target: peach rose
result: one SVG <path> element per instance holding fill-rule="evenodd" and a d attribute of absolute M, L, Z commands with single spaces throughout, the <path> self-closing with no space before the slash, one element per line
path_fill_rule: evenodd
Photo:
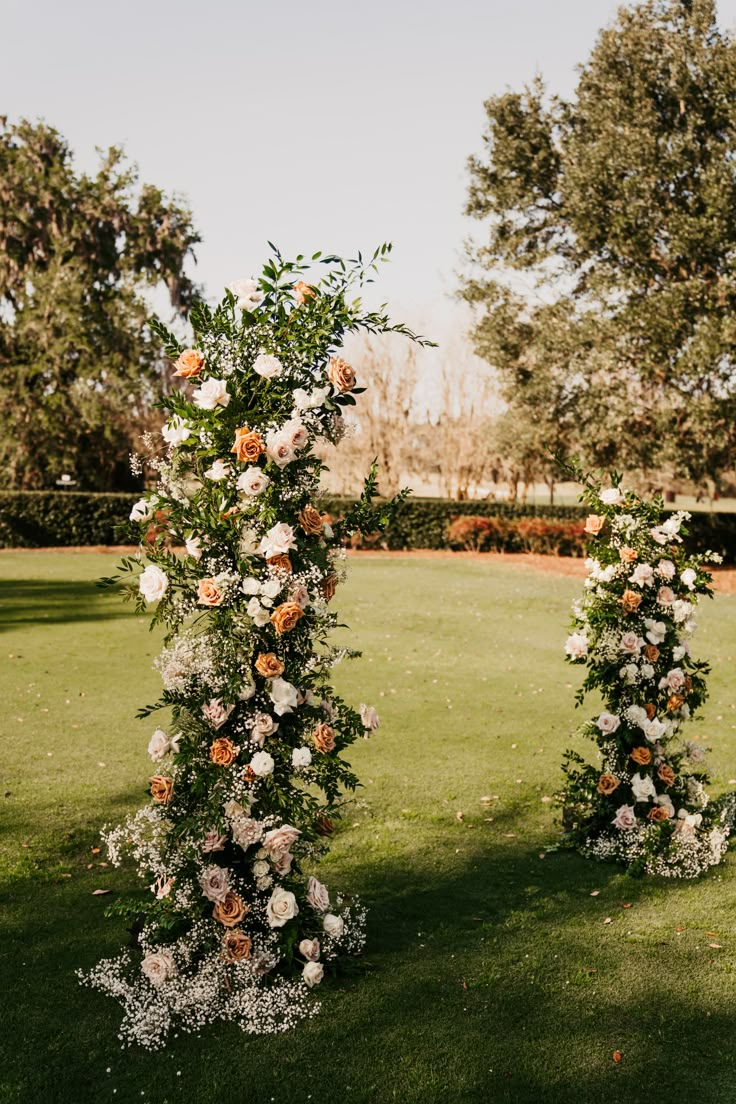
<path fill-rule="evenodd" d="M 623 610 L 628 613 L 633 612 L 637 610 L 642 600 L 642 595 L 630 590 L 625 590 L 621 599 Z"/>
<path fill-rule="evenodd" d="M 651 664 L 656 663 L 660 655 L 660 651 L 658 647 L 652 644 L 644 646 L 644 655 Z"/>
<path fill-rule="evenodd" d="M 242 462 L 255 463 L 265 451 L 264 443 L 259 433 L 246 427 L 236 428 L 234 444 L 230 451 L 235 454 L 236 458 Z"/>
<path fill-rule="evenodd" d="M 249 911 L 249 907 L 233 891 L 228 891 L 223 901 L 217 903 L 213 910 L 213 918 L 228 928 L 235 928 L 244 918 Z"/>
<path fill-rule="evenodd" d="M 271 679 L 282 675 L 285 669 L 284 665 L 274 653 L 261 653 L 255 661 L 255 667 L 258 672 L 266 678 Z"/>
<path fill-rule="evenodd" d="M 232 764 L 236 758 L 238 753 L 238 749 L 234 743 L 227 737 L 219 737 L 211 744 L 209 755 L 211 761 L 216 764 L 222 766 L 228 766 Z"/>
<path fill-rule="evenodd" d="M 174 783 L 172 778 L 165 776 L 155 776 L 150 779 L 150 791 L 154 801 L 162 804 L 170 802 L 173 795 Z"/>
<path fill-rule="evenodd" d="M 641 746 L 633 749 L 630 756 L 638 765 L 647 765 L 651 762 L 652 756 L 651 750 L 643 746 Z"/>
<path fill-rule="evenodd" d="M 277 632 L 281 635 L 289 631 L 293 630 L 297 623 L 304 614 L 301 606 L 294 602 L 286 602 L 278 606 L 274 611 L 270 619 L 274 626 Z"/>
<path fill-rule="evenodd" d="M 199 351 L 188 348 L 182 351 L 177 359 L 174 363 L 174 375 L 188 379 L 196 377 L 200 374 L 204 364 L 204 357 Z"/>
<path fill-rule="evenodd" d="M 356 378 L 352 367 L 339 357 L 331 357 L 328 369 L 328 378 L 335 388 L 341 392 L 345 393 L 353 390 L 356 384 Z"/>
<path fill-rule="evenodd" d="M 676 777 L 675 772 L 672 767 L 667 764 L 662 764 L 658 769 L 657 773 L 659 778 L 664 782 L 666 786 L 671 786 L 675 783 Z"/>
<path fill-rule="evenodd" d="M 198 581 L 197 596 L 197 603 L 208 607 L 216 607 L 222 604 L 224 597 L 224 592 L 214 578 L 205 578 Z"/>
<path fill-rule="evenodd" d="M 685 698 L 679 694 L 671 694 L 668 700 L 666 708 L 668 712 L 673 712 L 681 708 L 685 703 Z"/>
<path fill-rule="evenodd" d="M 245 960 L 250 958 L 252 949 L 252 942 L 250 937 L 238 929 L 226 932 L 222 939 L 222 947 L 225 958 L 229 961 L 236 962 Z"/>
<path fill-rule="evenodd" d="M 656 715 L 657 710 L 655 705 L 651 703 L 647 703 L 644 707 L 646 715 L 649 720 L 653 720 Z"/>
<path fill-rule="evenodd" d="M 246 784 L 250 785 L 255 782 L 258 777 L 255 772 L 249 764 L 243 772 L 242 779 Z"/>
<path fill-rule="evenodd" d="M 620 560 L 625 563 L 633 563 L 638 557 L 638 553 L 635 549 L 625 546 L 624 546 L 619 549 Z"/>
<path fill-rule="evenodd" d="M 324 577 L 320 585 L 320 589 L 323 597 L 328 603 L 334 597 L 338 580 L 336 575 L 333 573 Z"/>
<path fill-rule="evenodd" d="M 293 571 L 291 560 L 286 554 L 278 554 L 267 558 L 267 563 L 269 567 L 289 573 Z"/>
<path fill-rule="evenodd" d="M 326 723 L 320 722 L 314 730 L 312 738 L 315 748 L 319 751 L 325 753 L 332 751 L 335 746 L 334 730 Z"/>
<path fill-rule="evenodd" d="M 666 807 L 659 805 L 651 808 L 647 815 L 647 819 L 653 822 L 658 822 L 669 819 L 669 815 Z"/>
<path fill-rule="evenodd" d="M 298 304 L 303 304 L 309 299 L 314 297 L 316 293 L 315 288 L 303 281 L 299 280 L 293 285 L 294 298 Z"/>
<path fill-rule="evenodd" d="M 584 532 L 590 535 L 597 535 L 602 529 L 607 518 L 603 515 L 598 515 L 592 514 L 587 516 L 584 528 Z"/>
<path fill-rule="evenodd" d="M 602 794 L 608 795 L 614 792 L 620 784 L 620 781 L 611 774 L 607 772 L 600 776 L 597 787 L 597 791 Z"/>
<path fill-rule="evenodd" d="M 306 535 L 318 535 L 322 533 L 323 522 L 320 514 L 313 506 L 308 504 L 300 512 L 298 516 L 298 523 Z"/>

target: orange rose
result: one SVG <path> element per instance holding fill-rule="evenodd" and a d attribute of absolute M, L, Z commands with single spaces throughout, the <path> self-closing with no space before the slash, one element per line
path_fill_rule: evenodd
<path fill-rule="evenodd" d="M 620 784 L 619 780 L 609 773 L 603 773 L 598 780 L 597 791 L 602 794 L 608 795 L 614 792 Z"/>
<path fill-rule="evenodd" d="M 642 600 L 642 595 L 630 590 L 625 590 L 622 599 L 622 606 L 625 613 L 635 612 L 638 608 Z"/>
<path fill-rule="evenodd" d="M 155 776 L 150 779 L 150 791 L 154 801 L 162 804 L 170 802 L 173 795 L 174 783 L 172 778 L 165 776 Z"/>
<path fill-rule="evenodd" d="M 210 747 L 210 751 L 209 756 L 212 762 L 221 766 L 228 766 L 232 764 L 237 756 L 238 750 L 232 741 L 226 737 L 220 737 L 215 740 Z"/>
<path fill-rule="evenodd" d="M 647 819 L 653 822 L 659 822 L 668 819 L 669 814 L 664 806 L 654 806 L 647 815 Z"/>
<path fill-rule="evenodd" d="M 245 783 L 249 785 L 253 783 L 258 777 L 255 773 L 250 765 L 248 765 L 243 772 L 242 778 Z"/>
<path fill-rule="evenodd" d="M 224 512 L 221 515 L 223 519 L 226 519 L 233 516 L 237 516 L 239 514 L 240 510 L 238 506 L 234 505 Z"/>
<path fill-rule="evenodd" d="M 315 748 L 320 752 L 325 753 L 332 751 L 335 746 L 335 739 L 333 729 L 325 723 L 319 723 L 314 731 L 312 737 Z"/>
<path fill-rule="evenodd" d="M 605 524 L 606 518 L 604 515 L 598 515 L 592 514 L 587 516 L 584 528 L 584 532 L 590 535 L 597 535 L 601 530 Z"/>
<path fill-rule="evenodd" d="M 223 901 L 216 904 L 213 910 L 213 917 L 227 928 L 234 928 L 242 921 L 250 909 L 233 891 L 228 891 Z"/>
<path fill-rule="evenodd" d="M 673 712 L 681 708 L 685 704 L 685 700 L 683 696 L 679 694 L 672 694 L 667 701 L 666 711 Z"/>
<path fill-rule="evenodd" d="M 693 686 L 693 682 L 692 677 L 688 675 L 685 677 L 684 684 L 684 688 L 685 694 L 690 694 L 692 690 Z"/>
<path fill-rule="evenodd" d="M 644 647 L 644 655 L 651 664 L 656 663 L 660 655 L 660 650 L 654 644 L 649 644 Z"/>
<path fill-rule="evenodd" d="M 225 958 L 229 961 L 237 962 L 245 960 L 251 957 L 252 943 L 251 938 L 239 930 L 228 931 L 223 937 L 222 942 L 222 947 Z"/>
<path fill-rule="evenodd" d="M 638 553 L 636 550 L 626 546 L 624 546 L 619 549 L 619 555 L 622 562 L 627 563 L 633 563 L 638 557 Z"/>
<path fill-rule="evenodd" d="M 274 653 L 261 653 L 255 661 L 255 667 L 258 672 L 266 678 L 271 679 L 275 678 L 283 674 L 285 668 L 283 664 Z"/>
<path fill-rule="evenodd" d="M 224 592 L 213 578 L 205 578 L 198 581 L 198 604 L 210 607 L 220 606 L 224 598 Z"/>
<path fill-rule="evenodd" d="M 234 444 L 230 451 L 234 454 L 239 461 L 244 462 L 255 463 L 265 451 L 264 443 L 259 433 L 246 427 L 242 427 L 235 430 L 235 437 Z"/>
<path fill-rule="evenodd" d="M 662 764 L 658 769 L 657 773 L 659 778 L 664 782 L 666 786 L 671 786 L 675 783 L 676 777 L 675 773 L 672 767 L 667 764 Z"/>
<path fill-rule="evenodd" d="M 320 588 L 323 597 L 328 603 L 334 596 L 336 591 L 337 581 L 337 577 L 334 573 L 324 577 L 321 583 Z"/>
<path fill-rule="evenodd" d="M 187 348 L 182 351 L 177 359 L 174 363 L 174 375 L 188 379 L 196 377 L 199 375 L 204 365 L 204 357 L 199 351 Z"/>
<path fill-rule="evenodd" d="M 639 766 L 647 765 L 651 762 L 652 756 L 651 750 L 643 746 L 641 746 L 633 749 L 630 756 Z"/>
<path fill-rule="evenodd" d="M 267 563 L 269 567 L 275 568 L 289 573 L 293 570 L 290 558 L 285 554 L 279 554 L 267 558 Z"/>
<path fill-rule="evenodd" d="M 300 512 L 298 516 L 298 523 L 306 535 L 318 535 L 322 533 L 323 522 L 320 513 L 311 505 L 306 505 Z"/>
<path fill-rule="evenodd" d="M 286 602 L 278 606 L 274 611 L 270 619 L 276 630 L 281 635 L 292 630 L 303 615 L 304 615 L 301 606 L 294 602 Z"/>
<path fill-rule="evenodd" d="M 314 287 L 300 280 L 293 285 L 294 297 L 298 304 L 302 304 L 306 302 L 306 300 L 314 297 L 316 293 Z"/>
<path fill-rule="evenodd" d="M 356 378 L 352 367 L 339 357 L 332 357 L 329 362 L 328 377 L 331 383 L 341 392 L 345 393 L 353 390 L 356 385 Z"/>
<path fill-rule="evenodd" d="M 656 706 L 651 703 L 647 703 L 644 707 L 648 720 L 652 720 L 656 715 Z"/>

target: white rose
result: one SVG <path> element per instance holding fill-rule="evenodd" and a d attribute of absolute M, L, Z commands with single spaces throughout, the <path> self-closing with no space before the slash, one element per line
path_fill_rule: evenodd
<path fill-rule="evenodd" d="M 169 751 L 171 746 L 168 735 L 162 730 L 157 728 L 151 736 L 148 746 L 148 753 L 151 759 L 155 762 L 161 762 Z"/>
<path fill-rule="evenodd" d="M 232 837 L 234 842 L 244 850 L 256 843 L 262 838 L 263 830 L 261 823 L 251 817 L 239 816 L 233 819 L 232 826 Z"/>
<path fill-rule="evenodd" d="M 259 550 L 258 538 L 255 530 L 250 527 L 246 526 L 241 532 L 239 544 L 239 551 L 242 556 L 251 555 L 255 555 Z"/>
<path fill-rule="evenodd" d="M 632 683 L 636 681 L 639 674 L 639 670 L 636 664 L 630 663 L 621 668 L 619 672 L 621 678 L 627 682 Z"/>
<path fill-rule="evenodd" d="M 331 392 L 329 387 L 315 388 L 312 393 L 300 388 L 295 389 L 293 393 L 294 409 L 300 412 L 323 406 Z"/>
<path fill-rule="evenodd" d="M 270 868 L 268 863 L 264 860 L 258 860 L 253 865 L 252 869 L 253 873 L 256 878 L 261 878 L 269 874 Z"/>
<path fill-rule="evenodd" d="M 283 716 L 288 713 L 292 712 L 298 703 L 298 694 L 296 688 L 291 684 L 282 678 L 279 677 L 271 680 L 269 697 L 274 706 L 274 710 L 278 716 Z"/>
<path fill-rule="evenodd" d="M 675 564 L 670 559 L 664 559 L 659 561 L 657 568 L 657 573 L 662 577 L 669 580 L 674 577 L 676 570 Z"/>
<path fill-rule="evenodd" d="M 160 600 L 168 587 L 168 578 L 164 572 L 158 567 L 154 565 L 148 565 L 139 578 L 139 589 L 146 602 L 154 602 Z"/>
<path fill-rule="evenodd" d="M 280 522 L 273 526 L 262 539 L 258 548 L 259 552 L 267 558 L 277 555 L 286 554 L 295 546 L 296 540 L 292 527 L 286 523 Z"/>
<path fill-rule="evenodd" d="M 251 732 L 251 739 L 262 747 L 266 738 L 276 732 L 278 728 L 277 724 L 269 714 L 262 712 L 256 714 L 253 726 Z"/>
<path fill-rule="evenodd" d="M 269 458 L 281 468 L 283 468 L 295 459 L 296 455 L 288 439 L 281 431 L 267 433 L 266 440 L 266 453 Z"/>
<path fill-rule="evenodd" d="M 680 599 L 674 602 L 672 608 L 673 616 L 676 623 L 681 624 L 689 620 L 694 614 L 694 609 L 692 604 L 688 600 Z"/>
<path fill-rule="evenodd" d="M 234 281 L 228 288 L 236 298 L 236 309 L 251 311 L 257 307 L 263 299 L 263 295 L 256 280 L 252 278 Z"/>
<path fill-rule="evenodd" d="M 264 751 L 258 751 L 251 760 L 250 766 L 254 773 L 259 777 L 263 777 L 272 773 L 274 768 L 274 761 L 271 755 Z"/>
<path fill-rule="evenodd" d="M 649 741 L 654 743 L 667 733 L 667 725 L 657 718 L 653 718 L 650 722 L 649 720 L 643 730 L 645 736 Z"/>
<path fill-rule="evenodd" d="M 198 390 L 193 393 L 192 399 L 196 406 L 203 410 L 214 410 L 217 405 L 225 407 L 230 403 L 230 398 L 225 381 L 213 378 L 204 381 Z"/>
<path fill-rule="evenodd" d="M 161 432 L 163 438 L 171 447 L 177 447 L 188 439 L 191 433 L 191 429 L 179 416 L 175 415 L 163 426 Z"/>
<path fill-rule="evenodd" d="M 270 579 L 262 585 L 261 589 L 264 596 L 271 599 L 275 599 L 281 591 L 283 587 L 283 583 L 277 579 Z"/>
<path fill-rule="evenodd" d="M 280 360 L 274 356 L 267 354 L 261 354 L 255 360 L 253 366 L 254 371 L 263 378 L 271 379 L 280 376 L 283 371 L 283 366 Z"/>
<path fill-rule="evenodd" d="M 650 679 L 654 677 L 655 671 L 654 667 L 648 663 L 643 663 L 641 667 L 641 674 L 644 679 Z"/>
<path fill-rule="evenodd" d="M 296 841 L 301 834 L 300 830 L 288 824 L 284 824 L 277 828 L 268 831 L 263 838 L 263 847 L 271 861 L 277 860 L 281 856 L 288 853 L 289 849 Z"/>
<path fill-rule="evenodd" d="M 312 758 L 311 750 L 305 746 L 303 747 L 293 749 L 292 754 L 292 765 L 296 768 L 303 768 L 307 767 L 311 764 Z"/>
<path fill-rule="evenodd" d="M 646 637 L 650 643 L 657 645 L 663 642 L 666 636 L 667 631 L 667 627 L 665 623 L 660 621 L 656 621 L 652 619 L 645 619 Z"/>
<path fill-rule="evenodd" d="M 228 477 L 231 472 L 230 464 L 222 459 L 217 459 L 212 465 L 204 474 L 206 478 L 215 481 L 219 481 Z"/>
<path fill-rule="evenodd" d="M 272 894 L 267 905 L 266 913 L 268 923 L 271 928 L 282 927 L 299 912 L 298 907 L 294 893 L 281 889 L 275 889 Z"/>
<path fill-rule="evenodd" d="M 380 722 L 379 715 L 374 707 L 361 703 L 359 708 L 362 726 L 368 731 L 374 731 L 378 729 Z"/>
<path fill-rule="evenodd" d="M 324 969 L 321 963 L 313 961 L 309 961 L 304 966 L 302 974 L 304 981 L 310 988 L 320 983 L 323 978 L 324 973 Z"/>
<path fill-rule="evenodd" d="M 619 646 L 620 650 L 625 654 L 632 655 L 638 655 L 643 645 L 641 638 L 634 632 L 627 632 L 622 635 L 620 639 Z"/>
<path fill-rule="evenodd" d="M 153 515 L 146 498 L 141 498 L 132 507 L 129 517 L 132 522 L 141 522 L 150 521 Z"/>
<path fill-rule="evenodd" d="M 258 598 L 254 596 L 251 599 L 246 609 L 248 615 L 258 627 L 263 627 L 269 623 L 270 617 L 268 611 L 263 608 Z"/>
<path fill-rule="evenodd" d="M 659 689 L 668 689 L 677 692 L 681 690 L 685 684 L 686 677 L 683 671 L 679 666 L 670 670 L 659 682 Z"/>
<path fill-rule="evenodd" d="M 307 883 L 306 898 L 309 905 L 318 912 L 326 912 L 330 905 L 328 890 L 324 885 L 315 878 L 310 876 Z"/>
<path fill-rule="evenodd" d="M 141 970 L 151 983 L 158 987 L 176 974 L 175 962 L 172 955 L 166 951 L 151 952 L 146 955 L 141 964 Z"/>
<path fill-rule="evenodd" d="M 323 929 L 327 935 L 335 939 L 339 939 L 344 930 L 344 921 L 342 917 L 331 913 L 326 913 L 323 919 Z"/>
<path fill-rule="evenodd" d="M 602 712 L 595 723 L 600 731 L 605 734 L 611 734 L 617 731 L 621 723 L 619 716 L 606 712 Z"/>
<path fill-rule="evenodd" d="M 242 580 L 241 588 L 244 594 L 254 596 L 260 594 L 261 586 L 259 580 L 253 577 L 247 577 Z"/>
<path fill-rule="evenodd" d="M 239 477 L 236 484 L 237 488 L 244 493 L 251 496 L 256 496 L 261 494 L 266 490 L 271 480 L 259 466 L 249 466 Z"/>
<path fill-rule="evenodd" d="M 188 555 L 194 559 L 199 560 L 202 554 L 200 537 L 190 537 L 185 542 L 185 549 Z"/>
<path fill-rule="evenodd" d="M 623 498 L 620 488 L 616 487 L 611 487 L 600 492 L 600 499 L 604 504 L 612 506 L 618 505 L 622 502 Z"/>
<path fill-rule="evenodd" d="M 320 945 L 318 939 L 304 939 L 300 941 L 298 949 L 301 955 L 310 962 L 315 962 L 319 959 L 320 951 Z"/>
<path fill-rule="evenodd" d="M 282 436 L 287 440 L 293 449 L 301 449 L 305 447 L 309 439 L 309 432 L 302 422 L 298 419 L 291 419 L 282 427 L 281 432 Z"/>
<path fill-rule="evenodd" d="M 575 632 L 568 637 L 565 646 L 565 653 L 572 659 L 576 659 L 585 658 L 588 653 L 588 640 L 585 634 Z"/>
<path fill-rule="evenodd" d="M 685 643 L 680 644 L 673 649 L 673 658 L 675 662 L 681 661 L 685 656 L 689 654 L 689 648 L 686 641 Z"/>
<path fill-rule="evenodd" d="M 327 521 L 323 525 L 323 533 L 326 540 L 331 540 L 334 536 L 334 531 L 331 525 Z"/>
<path fill-rule="evenodd" d="M 651 798 L 656 797 L 657 793 L 654 783 L 651 777 L 647 775 L 643 776 L 638 772 L 631 778 L 631 787 L 636 801 L 649 801 Z"/>
<path fill-rule="evenodd" d="M 249 675 L 245 674 L 243 678 L 243 682 L 239 691 L 238 696 L 239 700 L 246 701 L 250 700 L 255 694 L 256 690 L 255 683 L 251 680 Z"/>
<path fill-rule="evenodd" d="M 663 545 L 667 544 L 670 538 L 668 533 L 665 531 L 664 526 L 660 527 L 655 527 L 650 530 L 650 534 L 656 543 Z"/>

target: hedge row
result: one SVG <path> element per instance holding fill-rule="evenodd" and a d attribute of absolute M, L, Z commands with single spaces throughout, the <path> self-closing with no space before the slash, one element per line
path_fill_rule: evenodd
<path fill-rule="evenodd" d="M 369 539 L 362 543 L 395 550 L 410 549 L 478 548 L 484 550 L 556 551 L 566 556 L 583 554 L 578 525 L 585 511 L 579 506 L 538 506 L 480 501 L 461 502 L 420 498 L 408 500 L 390 531 L 374 542 Z M 0 547 L 41 547 L 113 544 L 135 539 L 127 518 L 134 495 L 47 491 L 17 492 L 0 492 Z M 694 550 L 719 552 L 727 563 L 736 563 L 736 514 L 699 512 L 692 516 L 690 544 Z M 349 503 L 348 499 L 332 498 L 323 507 L 338 517 Z"/>

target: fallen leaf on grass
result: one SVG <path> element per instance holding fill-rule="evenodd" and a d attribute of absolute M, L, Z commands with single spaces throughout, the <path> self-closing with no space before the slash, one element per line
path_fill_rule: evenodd
<path fill-rule="evenodd" d="M 91 849 L 91 853 L 96 854 L 100 853 L 101 848 L 97 847 L 92 847 Z"/>
<path fill-rule="evenodd" d="M 590 897 L 595 897 L 599 895 L 601 891 L 597 890 L 594 890 L 590 892 Z"/>
<path fill-rule="evenodd" d="M 106 895 L 112 893 L 112 889 L 97 889 L 92 891 L 92 895 Z"/>
<path fill-rule="evenodd" d="M 622 1059 L 622 1053 L 617 1050 L 613 1052 L 613 1060 L 615 1063 L 619 1063 Z"/>
<path fill-rule="evenodd" d="M 544 853 L 539 853 L 539 859 L 542 860 L 546 858 L 546 854 Z"/>
<path fill-rule="evenodd" d="M 464 814 L 461 810 L 456 812 L 456 817 L 458 821 L 463 821 L 464 819 Z"/>
<path fill-rule="evenodd" d="M 504 833 L 505 838 L 515 838 L 517 833 L 509 832 L 508 833 Z"/>
<path fill-rule="evenodd" d="M 630 903 L 623 903 L 621 907 L 625 909 L 628 909 L 632 907 L 632 904 Z"/>
<path fill-rule="evenodd" d="M 722 945 L 714 942 L 712 942 L 708 944 L 709 948 L 716 949 L 722 949 Z"/>
<path fill-rule="evenodd" d="M 607 917 L 603 920 L 603 924 L 606 925 L 612 924 L 613 922 L 611 917 Z"/>
<path fill-rule="evenodd" d="M 709 936 L 716 937 L 720 934 L 714 931 L 706 931 L 705 934 Z"/>
<path fill-rule="evenodd" d="M 677 934 L 678 933 L 682 933 L 685 930 L 684 927 L 680 926 L 679 925 L 676 929 Z"/>

